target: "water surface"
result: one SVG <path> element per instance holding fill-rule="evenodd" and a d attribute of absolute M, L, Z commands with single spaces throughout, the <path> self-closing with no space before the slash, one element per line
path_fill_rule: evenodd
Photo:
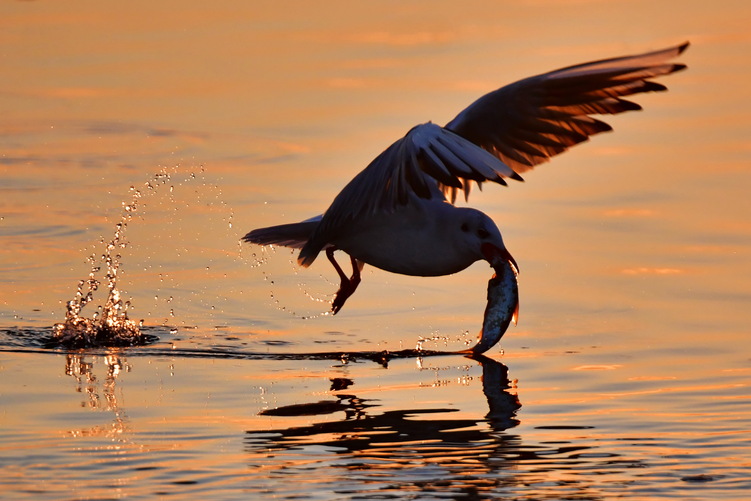
<path fill-rule="evenodd" d="M 4 498 L 102 498 L 135 497 L 293 498 L 744 499 L 751 488 L 749 285 L 751 281 L 750 130 L 749 10 L 744 2 L 724 2 L 722 8 L 698 2 L 574 2 L 549 0 L 504 5 L 403 2 L 308 4 L 130 2 L 126 8 L 85 1 L 72 8 L 45 1 L 5 3 L 0 13 L 0 68 L 0 465 Z M 481 94 L 516 79 L 582 61 L 664 47 L 688 40 L 693 44 L 681 59 L 690 69 L 662 80 L 671 91 L 638 98 L 645 111 L 607 119 L 616 129 L 526 174 L 526 183 L 474 193 L 469 202 L 495 218 L 520 268 L 521 316 L 496 348 L 478 361 L 456 355 L 399 358 L 388 354 L 417 347 L 451 352 L 473 342 L 482 320 L 489 269 L 480 263 L 450 278 L 400 277 L 366 267 L 361 287 L 336 317 L 325 314 L 338 284 L 326 260 L 300 271 L 291 252 L 241 246 L 238 239 L 252 228 L 307 218 L 323 211 L 338 190 L 380 151 L 419 122 L 444 123 Z M 144 193 L 125 231 L 118 285 L 134 320 L 143 320 L 152 343 L 139 347 L 72 350 L 49 346 L 52 325 L 63 320 L 66 305 L 110 240 L 135 189 Z"/>

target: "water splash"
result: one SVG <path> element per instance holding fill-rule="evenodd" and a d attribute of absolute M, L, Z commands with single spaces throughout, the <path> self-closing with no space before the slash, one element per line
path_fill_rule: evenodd
<path fill-rule="evenodd" d="M 140 331 L 144 321 L 136 322 L 128 318 L 129 301 L 123 300 L 117 283 L 122 257 L 119 251 L 127 247 L 127 242 L 124 238 L 125 229 L 136 213 L 142 192 L 131 185 L 131 201 L 122 203 L 123 209 L 120 220 L 115 226 L 115 231 L 112 239 L 106 243 L 104 253 L 98 258 L 94 255 L 89 256 L 88 261 L 91 265 L 88 278 L 80 281 L 74 298 L 66 303 L 66 313 L 65 322 L 53 325 L 53 341 L 68 348 L 82 348 L 108 346 L 132 346 L 146 343 L 151 339 Z M 108 293 L 105 303 L 89 319 L 81 313 L 84 307 L 92 301 L 102 282 L 95 277 L 102 269 L 100 261 L 106 268 L 105 279 Z M 154 184 L 166 184 L 170 179 L 169 174 L 161 172 L 145 185 L 149 189 L 154 189 Z"/>

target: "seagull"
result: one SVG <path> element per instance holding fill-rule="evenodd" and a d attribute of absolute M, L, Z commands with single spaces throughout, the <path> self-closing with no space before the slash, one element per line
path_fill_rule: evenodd
<path fill-rule="evenodd" d="M 243 240 L 254 244 L 282 246 L 299 249 L 298 264 L 308 268 L 323 250 L 342 281 L 330 308 L 335 315 L 359 286 L 364 263 L 394 273 L 415 276 L 440 276 L 458 273 L 480 259 L 487 261 L 501 277 L 518 274 L 518 266 L 504 244 L 500 230 L 490 217 L 477 209 L 454 205 L 460 192 L 467 201 L 474 181 L 480 189 L 486 180 L 505 186 L 507 179 L 523 181 L 521 174 L 597 134 L 612 130 L 611 126 L 591 115 L 615 114 L 642 109 L 639 105 L 623 97 L 648 92 L 666 91 L 667 87 L 651 80 L 684 69 L 686 65 L 670 62 L 688 47 L 687 43 L 637 55 L 606 59 L 570 66 L 517 81 L 482 96 L 442 127 L 431 122 L 415 126 L 379 155 L 344 187 L 324 213 L 301 222 L 256 229 L 243 236 Z M 348 277 L 333 255 L 338 249 L 350 257 L 353 273 Z M 518 313 L 518 298 L 512 296 L 508 316 Z"/>

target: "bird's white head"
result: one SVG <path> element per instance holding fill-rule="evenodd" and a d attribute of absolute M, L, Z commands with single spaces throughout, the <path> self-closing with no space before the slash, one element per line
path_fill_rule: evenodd
<path fill-rule="evenodd" d="M 511 263 L 518 272 L 518 266 L 514 259 L 505 247 L 500 231 L 492 219 L 482 212 L 471 208 L 461 208 L 459 212 L 460 216 L 458 220 L 459 228 L 463 237 L 463 242 L 466 247 L 476 254 L 475 260 L 485 259 L 495 270 L 507 263 Z"/>

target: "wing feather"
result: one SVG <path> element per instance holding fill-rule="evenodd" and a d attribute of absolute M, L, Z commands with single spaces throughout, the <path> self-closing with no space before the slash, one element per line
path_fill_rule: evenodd
<path fill-rule="evenodd" d="M 445 200 L 447 194 L 454 200 L 459 190 L 469 193 L 469 182 L 491 181 L 505 185 L 504 176 L 520 180 L 520 176 L 498 158 L 465 139 L 433 123 L 427 123 L 415 127 L 378 156 L 337 195 L 301 252 L 297 261 L 304 266 L 311 264 L 322 248 L 344 231 L 366 218 L 382 213 L 392 212 L 398 207 L 418 198 Z"/>
<path fill-rule="evenodd" d="M 592 135 L 611 130 L 610 126 L 589 116 L 595 114 L 614 114 L 642 109 L 640 105 L 624 98 L 639 93 L 665 91 L 667 87 L 650 79 L 685 69 L 685 65 L 668 62 L 688 48 L 688 42 L 674 47 L 638 55 L 614 58 L 571 66 L 525 79 L 503 87 L 480 98 L 449 122 L 445 127 L 495 155 L 519 173 L 524 172 L 575 145 L 585 141 Z"/>

